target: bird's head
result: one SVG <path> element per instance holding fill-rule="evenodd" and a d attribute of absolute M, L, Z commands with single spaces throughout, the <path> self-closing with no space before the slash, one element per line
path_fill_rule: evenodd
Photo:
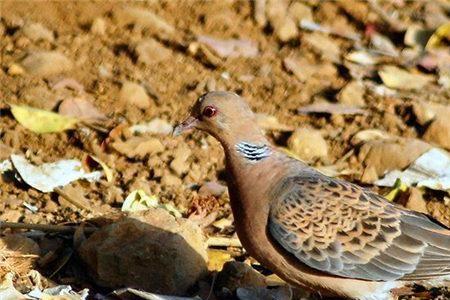
<path fill-rule="evenodd" d="M 204 94 L 199 98 L 191 109 L 189 117 L 175 128 L 173 134 L 177 135 L 194 128 L 205 131 L 212 135 L 220 141 L 226 141 L 230 136 L 241 137 L 251 134 L 260 134 L 260 129 L 256 126 L 255 117 L 253 113 L 245 100 L 236 94 L 231 92 L 217 91 Z"/>

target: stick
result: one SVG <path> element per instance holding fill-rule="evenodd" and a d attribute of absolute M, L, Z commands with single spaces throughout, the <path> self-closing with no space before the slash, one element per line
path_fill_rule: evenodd
<path fill-rule="evenodd" d="M 242 248 L 242 245 L 239 239 L 238 238 L 218 237 L 209 237 L 207 241 L 208 248 L 209 247 L 238 247 Z"/>
<path fill-rule="evenodd" d="M 4 229 L 8 228 L 15 229 L 20 229 L 37 230 L 45 232 L 69 233 L 74 233 L 80 226 L 68 226 L 60 225 L 38 224 L 21 223 L 11 222 L 6 222 L 0 221 L 0 229 Z M 83 228 L 86 233 L 91 233 L 97 230 L 97 228 L 92 227 Z"/>

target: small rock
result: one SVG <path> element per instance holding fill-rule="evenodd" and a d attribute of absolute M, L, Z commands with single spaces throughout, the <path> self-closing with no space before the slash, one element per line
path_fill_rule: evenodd
<path fill-rule="evenodd" d="M 358 81 L 352 81 L 349 83 L 341 90 L 337 96 L 337 100 L 341 103 L 349 105 L 358 106 L 363 107 L 361 106 L 365 106 L 364 96 L 365 92 L 365 89 L 362 83 Z"/>
<path fill-rule="evenodd" d="M 298 27 L 294 20 L 291 16 L 287 15 L 288 7 L 288 2 L 284 0 L 269 0 L 267 3 L 266 10 L 267 16 L 271 25 L 274 29 L 274 33 L 281 42 L 287 42 L 297 37 L 299 33 Z"/>
<path fill-rule="evenodd" d="M 99 285 L 112 288 L 131 286 L 151 292 L 174 295 L 182 295 L 207 272 L 207 247 L 201 229 L 191 221 L 183 218 L 177 219 L 164 209 L 157 208 L 131 214 L 110 225 L 105 226 L 90 236 L 78 249 L 80 256 L 88 268 L 90 273 Z"/>
<path fill-rule="evenodd" d="M 213 181 L 208 181 L 203 184 L 198 191 L 200 195 L 211 195 L 215 197 L 220 197 L 227 189 L 227 187 L 217 182 Z"/>
<path fill-rule="evenodd" d="M 370 167 L 366 167 L 363 171 L 363 173 L 360 179 L 362 183 L 372 183 L 379 179 L 379 177 L 377 173 L 377 170 L 372 166 L 368 166 Z"/>
<path fill-rule="evenodd" d="M 185 146 L 184 147 L 180 147 L 176 149 L 174 154 L 174 158 L 170 164 L 170 168 L 174 171 L 176 175 L 181 176 L 188 172 L 189 168 L 189 163 L 187 163 L 187 159 L 189 158 L 191 154 L 191 150 Z"/>
<path fill-rule="evenodd" d="M 406 204 L 405 207 L 412 210 L 423 213 L 428 214 L 427 204 L 425 200 L 423 199 L 423 195 L 422 191 L 418 188 L 414 187 L 410 187 L 409 192 L 410 194 Z"/>
<path fill-rule="evenodd" d="M 253 287 L 266 287 L 266 281 L 264 276 L 255 270 L 249 265 L 242 262 L 234 261 L 229 261 L 224 264 L 222 271 L 218 273 L 215 288 L 219 293 L 228 291 L 234 293 L 238 288 Z"/>
<path fill-rule="evenodd" d="M 1 216 L 1 220 L 7 222 L 17 222 L 21 219 L 22 215 L 22 214 L 20 211 L 11 209 L 6 211 L 0 215 Z"/>
<path fill-rule="evenodd" d="M 48 200 L 45 204 L 43 211 L 49 213 L 53 213 L 57 211 L 59 207 L 58 207 L 57 203 L 51 200 Z"/>
<path fill-rule="evenodd" d="M 172 51 L 163 46 L 162 44 L 153 39 L 147 39 L 139 42 L 135 47 L 135 51 L 140 62 L 150 65 L 169 60 L 172 56 Z"/>
<path fill-rule="evenodd" d="M 420 125 L 425 125 L 429 122 L 436 118 L 441 118 L 450 119 L 450 105 L 445 105 L 438 103 L 429 102 L 421 101 L 414 101 L 413 106 L 413 111 L 417 119 L 417 120 Z"/>
<path fill-rule="evenodd" d="M 20 65 L 14 63 L 10 65 L 8 69 L 8 74 L 12 76 L 17 76 L 22 75 L 26 72 L 25 71 Z"/>
<path fill-rule="evenodd" d="M 105 19 L 98 17 L 99 18 L 95 18 L 91 25 L 90 31 L 94 34 L 100 35 L 104 35 L 106 32 L 106 23 Z"/>
<path fill-rule="evenodd" d="M 295 23 L 296 24 L 300 24 L 300 21 L 303 20 L 313 21 L 313 15 L 311 7 L 304 4 L 300 2 L 294 2 L 289 6 L 288 11 L 288 15 L 291 16 Z"/>
<path fill-rule="evenodd" d="M 130 104 L 135 106 L 141 109 L 146 109 L 150 107 L 150 99 L 145 90 L 145 88 L 138 84 L 132 82 L 126 81 L 128 82 L 123 83 L 119 96 L 120 100 L 125 104 Z"/>
<path fill-rule="evenodd" d="M 288 125 L 283 124 L 274 116 L 262 113 L 257 113 L 256 115 L 255 113 L 256 121 L 257 123 L 260 128 L 264 130 L 272 130 L 285 132 L 288 131 L 293 131 L 293 127 Z"/>
<path fill-rule="evenodd" d="M 245 288 L 241 288 L 241 287 L 237 289 L 236 294 L 239 300 L 291 300 L 293 295 L 292 289 L 288 286 L 281 286 L 274 289 L 270 289 L 261 287 Z"/>
<path fill-rule="evenodd" d="M 162 152 L 165 148 L 159 139 L 155 138 L 137 137 L 132 137 L 125 141 L 116 141 L 112 143 L 112 147 L 117 151 L 125 155 L 130 158 L 142 158 L 147 155 L 151 155 Z"/>
<path fill-rule="evenodd" d="M 63 115 L 75 117 L 82 120 L 89 122 L 99 122 L 107 120 L 106 116 L 101 112 L 89 101 L 84 98 L 80 97 L 76 97 L 72 98 L 67 98 L 61 102 L 58 108 L 58 112 Z"/>
<path fill-rule="evenodd" d="M 310 162 L 317 158 L 326 158 L 328 155 L 328 146 L 320 131 L 314 129 L 306 128 L 298 128 L 294 132 L 288 140 L 287 144 L 289 149 L 303 160 Z"/>
<path fill-rule="evenodd" d="M 337 74 L 337 69 L 333 64 L 329 63 L 325 63 L 317 65 L 310 62 L 305 58 L 299 58 L 297 59 L 292 57 L 288 57 L 283 60 L 283 65 L 286 70 L 294 74 L 301 82 L 305 82 L 313 76 L 317 76 L 323 78 L 334 78 Z"/>
<path fill-rule="evenodd" d="M 165 120 L 158 118 L 156 118 L 147 123 L 134 125 L 129 128 L 132 133 L 137 133 L 141 134 L 146 133 L 156 134 L 167 135 L 171 134 L 173 130 L 173 126 Z"/>
<path fill-rule="evenodd" d="M 172 174 L 168 173 L 164 175 L 163 175 L 161 179 L 161 184 L 164 186 L 181 186 L 183 185 L 183 181 L 178 177 Z"/>
<path fill-rule="evenodd" d="M 313 32 L 315 33 L 305 34 L 302 39 L 302 40 L 311 47 L 313 51 L 320 55 L 324 60 L 329 61 L 335 63 L 339 63 L 341 60 L 341 53 L 339 45 L 333 39 L 326 35 L 318 32 Z"/>
<path fill-rule="evenodd" d="M 121 8 L 115 11 L 114 15 L 119 25 L 135 24 L 139 27 L 147 29 L 153 33 L 163 38 L 172 37 L 176 34 L 176 29 L 162 18 L 154 13 L 148 10 L 143 9 L 138 7 L 124 7 L 126 8 Z"/>
<path fill-rule="evenodd" d="M 418 139 L 395 137 L 397 138 L 371 140 L 365 143 L 360 149 L 358 156 L 359 160 L 368 168 L 372 167 L 376 170 L 376 174 L 380 176 L 384 175 L 387 171 L 398 169 L 403 169 L 407 167 L 421 155 L 431 148 L 432 146 Z"/>
<path fill-rule="evenodd" d="M 423 139 L 427 141 L 438 145 L 446 149 L 450 150 L 450 122 L 448 118 L 438 117 L 431 123 L 424 134 Z"/>
<path fill-rule="evenodd" d="M 54 40 L 54 33 L 50 30 L 39 23 L 29 23 L 31 24 L 26 24 L 22 29 L 22 31 L 26 37 L 30 39 L 32 41 L 45 40 L 51 42 L 55 41 Z"/>
<path fill-rule="evenodd" d="M 55 92 L 50 91 L 46 86 L 34 86 L 30 85 L 22 88 L 19 93 L 20 99 L 25 103 L 30 106 L 41 109 L 50 110 L 54 109 L 60 99 Z"/>
<path fill-rule="evenodd" d="M 26 72 L 34 76 L 43 77 L 54 75 L 71 70 L 73 66 L 73 64 L 65 55 L 55 51 L 42 51 L 40 52 L 35 52 L 28 55 L 21 63 Z"/>

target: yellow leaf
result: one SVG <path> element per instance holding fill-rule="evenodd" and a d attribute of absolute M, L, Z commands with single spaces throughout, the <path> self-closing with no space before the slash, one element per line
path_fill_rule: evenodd
<path fill-rule="evenodd" d="M 150 208 L 162 208 L 166 210 L 174 216 L 178 218 L 182 218 L 182 215 L 178 209 L 169 203 L 164 204 L 160 204 L 157 196 L 153 195 L 149 196 L 141 188 L 130 193 L 126 198 L 122 205 L 121 211 L 125 211 L 132 212 L 146 210 Z"/>
<path fill-rule="evenodd" d="M 127 211 L 131 212 L 136 211 L 146 210 L 152 207 L 156 207 L 159 205 L 159 201 L 157 197 L 155 196 L 148 196 L 143 190 L 139 189 L 134 191 L 128 195 L 122 205 L 121 211 Z"/>
<path fill-rule="evenodd" d="M 445 40 L 450 41 L 450 22 L 439 26 L 430 38 L 427 43 L 425 48 L 428 50 L 433 48 L 437 48 L 445 46 Z"/>
<path fill-rule="evenodd" d="M 66 130 L 75 128 L 78 121 L 76 118 L 60 115 L 56 113 L 44 110 L 34 108 L 27 106 L 11 105 L 11 111 L 14 117 L 21 125 L 34 132 L 39 133 L 43 133 L 60 132 Z"/>
<path fill-rule="evenodd" d="M 398 178 L 395 183 L 392 190 L 387 194 L 383 197 L 391 202 L 394 201 L 401 192 L 403 192 L 407 191 L 408 187 L 406 184 L 402 183 L 402 181 Z"/>
<path fill-rule="evenodd" d="M 225 263 L 232 260 L 231 254 L 223 250 L 213 249 L 209 249 L 207 250 L 208 258 L 208 269 L 211 271 L 221 271 Z"/>

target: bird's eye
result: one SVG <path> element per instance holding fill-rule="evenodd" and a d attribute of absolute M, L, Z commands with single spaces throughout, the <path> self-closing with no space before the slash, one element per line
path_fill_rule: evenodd
<path fill-rule="evenodd" d="M 204 116 L 210 118 L 214 116 L 217 112 L 217 109 L 212 106 L 206 106 L 203 111 L 202 114 Z"/>

